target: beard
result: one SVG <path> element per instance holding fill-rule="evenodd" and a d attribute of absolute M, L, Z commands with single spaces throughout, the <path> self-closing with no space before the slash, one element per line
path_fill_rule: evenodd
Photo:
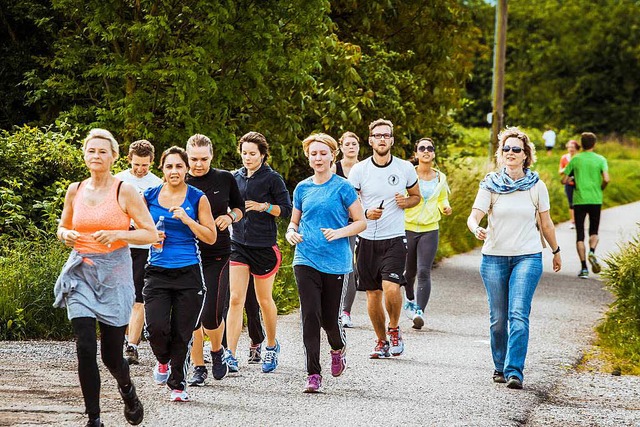
<path fill-rule="evenodd" d="M 380 147 L 380 146 L 373 148 L 376 153 L 380 156 L 385 156 L 389 153 L 391 149 L 391 145 L 390 144 L 385 147 Z"/>

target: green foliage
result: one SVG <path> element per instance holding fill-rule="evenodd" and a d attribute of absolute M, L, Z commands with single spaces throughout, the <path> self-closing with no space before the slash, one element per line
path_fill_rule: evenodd
<path fill-rule="evenodd" d="M 72 334 L 70 324 L 66 319 L 66 310 L 53 309 L 53 286 L 69 252 L 62 244 L 53 239 L 43 240 L 37 241 L 25 241 L 13 240 L 10 244 L 6 241 L 0 244 L 0 275 L 3 279 L 3 283 L 0 287 L 0 340 L 33 339 L 58 339 L 69 338 Z"/>
<path fill-rule="evenodd" d="M 288 243 L 285 238 L 286 230 L 289 223 L 288 219 L 281 219 L 278 224 L 278 243 L 282 256 L 282 263 L 275 280 L 273 290 L 273 296 L 277 306 L 279 314 L 286 314 L 299 307 L 299 301 L 298 292 L 292 265 L 295 248 Z"/>
<path fill-rule="evenodd" d="M 620 247 L 619 251 L 609 255 L 606 261 L 607 266 L 602 274 L 606 280 L 608 289 L 613 293 L 615 300 L 611 305 L 603 321 L 597 328 L 599 335 L 599 344 L 613 354 L 616 359 L 615 365 L 624 373 L 640 372 L 640 233 L 633 240 Z"/>
<path fill-rule="evenodd" d="M 60 121 L 57 128 L 52 127 L 41 129 L 25 126 L 17 129 L 12 133 L 0 130 L 0 163 L 4 166 L 0 171 L 0 240 L 26 236 L 34 238 L 44 233 L 53 233 L 57 226 L 55 221 L 59 218 L 66 190 L 69 183 L 80 179 L 87 172 L 77 143 L 78 135 L 77 130 Z"/>

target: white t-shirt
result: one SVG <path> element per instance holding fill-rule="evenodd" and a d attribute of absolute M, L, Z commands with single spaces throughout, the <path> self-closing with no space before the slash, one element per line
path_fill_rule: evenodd
<path fill-rule="evenodd" d="M 391 161 L 385 166 L 376 165 L 371 157 L 355 164 L 351 169 L 348 180 L 359 191 L 364 209 L 378 208 L 383 201 L 384 212 L 379 220 L 367 220 L 367 228 L 358 235 L 369 240 L 383 240 L 398 237 L 405 236 L 404 217 L 404 210 L 398 207 L 394 197 L 396 193 L 405 194 L 406 189 L 410 188 L 417 184 L 418 177 L 414 167 L 410 162 L 392 156 Z"/>
<path fill-rule="evenodd" d="M 144 177 L 140 178 L 137 177 L 131 173 L 131 169 L 123 171 L 116 174 L 115 177 L 126 183 L 133 185 L 141 196 L 146 189 L 160 185 L 164 182 L 158 177 L 151 172 L 147 173 Z M 130 244 L 129 247 L 133 248 L 148 249 L 151 245 L 136 245 Z M 133 219 L 132 222 L 133 225 Z"/>
<path fill-rule="evenodd" d="M 552 130 L 548 130 L 543 133 L 542 138 L 544 139 L 545 143 L 545 147 L 554 147 L 556 142 L 556 133 Z"/>
<path fill-rule="evenodd" d="M 550 209 L 549 195 L 546 185 L 540 179 L 532 189 L 525 191 L 517 191 L 507 194 L 494 194 L 493 199 L 494 204 L 488 217 L 487 237 L 482 248 L 482 253 L 487 255 L 508 256 L 514 256 L 538 253 L 543 250 L 539 232 L 536 226 L 536 221 L 534 200 L 537 192 L 539 211 L 544 212 Z M 472 207 L 488 214 L 492 200 L 490 191 L 480 188 Z"/>

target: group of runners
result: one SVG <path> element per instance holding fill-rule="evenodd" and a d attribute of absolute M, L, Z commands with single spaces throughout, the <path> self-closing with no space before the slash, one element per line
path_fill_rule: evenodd
<path fill-rule="evenodd" d="M 331 375 L 340 376 L 346 367 L 346 338 L 344 328 L 352 326 L 351 311 L 356 288 L 366 292 L 368 314 L 376 337 L 370 359 L 400 356 L 405 350 L 399 323 L 403 308 L 417 330 L 423 327 L 431 289 L 431 270 L 438 244 L 440 215 L 451 215 L 446 175 L 435 168 L 435 142 L 427 137 L 415 142 L 414 163 L 392 156 L 393 123 L 380 118 L 368 126 L 372 156 L 358 162 L 359 137 L 348 131 L 338 141 L 323 133 L 309 135 L 301 144 L 313 174 L 295 187 L 292 202 L 282 177 L 268 165 L 269 146 L 264 135 L 251 131 L 240 138 L 237 147 L 244 166 L 233 173 L 210 167 L 214 156 L 211 140 L 202 134 L 193 135 L 183 148 L 175 146 L 163 151 L 160 160 L 161 179 L 149 172 L 155 156 L 153 145 L 144 139 L 131 144 L 128 155 L 131 168 L 114 176 L 109 172 L 119 153 L 118 144 L 109 131 L 93 129 L 85 139 L 82 152 L 91 177 L 68 188 L 57 238 L 74 248 L 55 286 L 56 306 L 66 307 L 77 338 L 78 370 L 90 426 L 100 426 L 99 379 L 96 357 L 96 320 L 101 328 L 102 360 L 116 380 L 125 405 L 124 416 L 131 425 L 143 420 L 143 408 L 129 374 L 129 365 L 137 364 L 142 329 L 157 360 L 152 374 L 156 383 L 168 386 L 171 401 L 189 401 L 187 385 L 204 385 L 208 377 L 203 349 L 204 335 L 209 336 L 212 377 L 217 380 L 239 370 L 238 343 L 246 308 L 251 343 L 247 363 L 261 363 L 263 373 L 273 372 L 278 366 L 280 347 L 277 337 L 277 310 L 272 296 L 273 282 L 282 260 L 277 244 L 276 217 L 290 218 L 285 238 L 295 249 L 293 268 L 299 292 L 307 377 L 303 392 L 318 393 L 322 384 L 320 333 L 324 328 L 329 343 Z M 536 197 L 530 196 L 533 209 L 542 216 L 542 232 L 554 251 L 554 267 L 559 270 L 560 262 L 544 184 L 528 169 L 534 159 L 532 144 L 519 131 L 504 135 L 496 155 L 503 170 L 484 179 L 468 224 L 477 238 L 486 240 L 482 256 L 502 258 L 501 245 L 513 256 L 521 249 L 541 263 L 539 241 L 520 247 L 510 240 L 501 243 L 499 229 L 508 240 L 519 227 L 531 235 L 530 223 L 503 219 L 500 212 L 510 208 L 512 195 L 497 198 L 486 194 L 506 194 L 536 188 Z M 528 329 L 528 310 L 539 275 L 529 278 L 528 306 L 518 308 L 522 322 L 515 344 L 519 350 L 514 366 L 504 364 L 508 339 L 507 322 L 514 323 L 510 305 L 494 302 L 504 297 L 504 273 L 495 284 L 483 273 L 491 310 L 492 346 L 496 368 L 493 378 L 508 380 L 510 388 L 521 388 Z M 478 226 L 483 214 L 489 214 L 489 230 Z M 119 349 L 124 341 L 124 359 Z"/>

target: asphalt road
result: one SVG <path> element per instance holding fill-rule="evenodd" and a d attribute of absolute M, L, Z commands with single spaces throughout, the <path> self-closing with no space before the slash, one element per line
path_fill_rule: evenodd
<path fill-rule="evenodd" d="M 367 316 L 364 294 L 359 293 L 353 311 L 355 328 L 348 330 L 348 368 L 340 378 L 331 377 L 329 371 L 329 347 L 324 343 L 324 375 L 323 394 L 311 395 L 301 393 L 306 377 L 298 312 L 279 317 L 278 334 L 282 349 L 280 365 L 275 373 L 261 374 L 259 365 L 247 365 L 244 349 L 240 359 L 240 372 L 219 381 L 209 380 L 205 387 L 189 389 L 192 401 L 188 403 L 169 403 L 167 390 L 154 384 L 151 376 L 154 359 L 146 342 L 141 347 L 142 365 L 132 367 L 134 378 L 145 407 L 145 426 L 336 425 L 515 426 L 640 426 L 640 378 L 599 373 L 578 373 L 574 368 L 588 350 L 593 337 L 593 327 L 602 316 L 612 298 L 596 275 L 586 280 L 577 278 L 579 266 L 574 248 L 575 234 L 566 223 L 556 227 L 564 259 L 561 273 L 552 273 L 550 250 L 544 252 L 545 273 L 535 295 L 532 309 L 530 342 L 523 390 L 510 390 L 491 381 L 492 366 L 488 332 L 488 311 L 485 292 L 478 273 L 480 254 L 478 250 L 444 260 L 433 272 L 433 291 L 426 315 L 426 326 L 420 331 L 411 330 L 409 319 L 402 317 L 406 351 L 401 357 L 383 360 L 369 360 L 368 355 L 376 342 Z M 74 345 L 69 342 L 0 342 L 0 426 L 19 425 L 84 425 L 83 406 L 75 369 Z M 604 211 L 600 228 L 601 242 L 597 252 L 601 256 L 616 249 L 617 245 L 637 234 L 640 220 L 640 202 Z M 114 380 L 103 370 L 102 410 L 105 426 L 126 426 Z M 248 348 L 247 337 L 243 336 L 239 349 Z"/>

